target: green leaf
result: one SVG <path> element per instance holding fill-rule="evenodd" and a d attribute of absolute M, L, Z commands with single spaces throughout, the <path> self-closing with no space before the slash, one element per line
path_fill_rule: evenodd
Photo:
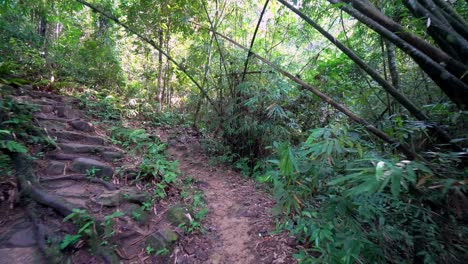
<path fill-rule="evenodd" d="M 398 197 L 398 196 L 400 192 L 401 184 L 400 186 L 401 176 L 402 176 L 401 173 L 397 172 L 393 173 L 392 174 L 392 180 L 391 191 L 394 197 Z"/>
<path fill-rule="evenodd" d="M 28 150 L 25 146 L 20 143 L 10 140 L 0 140 L 0 148 L 3 148 L 8 150 L 12 152 L 22 153 L 26 153 Z"/>
<path fill-rule="evenodd" d="M 385 162 L 383 161 L 379 161 L 376 166 L 376 171 L 375 176 L 377 180 L 382 180 L 382 178 L 384 174 Z"/>
<path fill-rule="evenodd" d="M 79 241 L 79 240 L 81 237 L 82 236 L 78 234 L 76 235 L 71 235 L 67 234 L 63 239 L 60 244 L 59 246 L 60 250 L 63 250 L 69 246 L 74 244 Z"/>

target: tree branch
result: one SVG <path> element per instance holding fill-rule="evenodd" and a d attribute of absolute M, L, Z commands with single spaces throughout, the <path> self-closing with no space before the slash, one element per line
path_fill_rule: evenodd
<path fill-rule="evenodd" d="M 269 0 L 266 0 L 263 9 L 261 13 L 257 24 L 255 29 L 254 34 L 251 40 L 250 46 L 248 50 L 248 54 L 244 64 L 244 68 L 241 80 L 242 83 L 245 79 L 245 76 L 247 71 L 249 59 L 250 58 L 252 49 L 254 44 L 258 29 L 260 25 L 265 11 L 269 2 Z"/>

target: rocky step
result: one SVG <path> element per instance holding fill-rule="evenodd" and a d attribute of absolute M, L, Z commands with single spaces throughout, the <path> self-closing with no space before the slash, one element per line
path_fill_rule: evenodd
<path fill-rule="evenodd" d="M 82 120 L 73 120 L 67 123 L 73 128 L 73 129 L 84 132 L 94 132 L 95 130 L 94 126 L 90 123 Z"/>
<path fill-rule="evenodd" d="M 22 87 L 24 89 L 25 93 L 26 94 L 33 98 L 44 99 L 44 98 L 56 101 L 56 102 L 60 102 L 68 104 L 79 104 L 81 100 L 72 97 L 57 95 L 56 94 L 39 91 L 33 91 L 31 86 L 26 85 Z"/>
<path fill-rule="evenodd" d="M 62 161 L 54 160 L 50 160 L 44 170 L 45 174 L 50 175 L 62 175 L 65 173 L 66 163 Z"/>
<path fill-rule="evenodd" d="M 49 153 L 46 156 L 48 159 L 62 161 L 69 161 L 73 160 L 77 158 L 90 158 L 102 160 L 110 162 L 119 159 L 123 157 L 123 153 L 114 150 L 112 151 L 106 151 L 95 153 L 80 153 L 74 154 L 57 152 Z"/>
<path fill-rule="evenodd" d="M 66 131 L 51 131 L 50 130 L 49 135 L 53 137 L 56 137 L 58 142 L 62 142 L 77 141 L 98 145 L 103 145 L 104 143 L 104 139 L 100 137 L 87 135 L 76 132 Z"/>
<path fill-rule="evenodd" d="M 68 187 L 74 185 L 78 182 L 87 182 L 99 184 L 108 190 L 112 191 L 117 189 L 118 187 L 112 183 L 105 181 L 101 179 L 89 176 L 85 174 L 77 174 L 57 175 L 53 175 L 47 174 L 40 177 L 40 181 L 42 185 L 46 188 L 53 189 Z"/>
<path fill-rule="evenodd" d="M 71 154 L 83 154 L 87 153 L 92 154 L 97 154 L 105 152 L 120 152 L 120 151 L 114 148 L 100 145 L 84 144 L 76 143 L 58 143 L 57 145 L 64 153 Z"/>
<path fill-rule="evenodd" d="M 114 172 L 112 166 L 94 159 L 88 158 L 75 158 L 71 163 L 69 169 L 71 171 L 88 175 L 91 177 L 112 177 Z"/>
<path fill-rule="evenodd" d="M 65 106 L 56 106 L 54 110 L 54 112 L 58 117 L 70 119 L 77 119 L 83 115 L 82 111 L 71 108 L 73 107 Z"/>
<path fill-rule="evenodd" d="M 34 114 L 34 117 L 39 120 L 56 121 L 64 123 L 69 123 L 69 122 L 77 120 L 77 118 L 71 119 L 67 118 L 63 118 L 54 116 L 49 113 L 49 114 L 41 112 L 38 112 Z"/>

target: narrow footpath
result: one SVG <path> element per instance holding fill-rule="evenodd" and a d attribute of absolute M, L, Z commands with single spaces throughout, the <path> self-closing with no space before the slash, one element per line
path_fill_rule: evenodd
<path fill-rule="evenodd" d="M 297 263 L 292 257 L 293 252 L 294 240 L 285 234 L 272 234 L 275 230 L 275 223 L 270 211 L 275 204 L 270 196 L 263 191 L 257 188 L 254 182 L 245 178 L 239 173 L 226 166 L 211 166 L 208 158 L 203 152 L 197 138 L 190 135 L 190 131 L 185 131 L 177 139 L 167 140 L 174 137 L 173 132 L 165 131 L 160 131 L 159 134 L 162 140 L 169 144 L 169 152 L 172 158 L 179 160 L 179 169 L 184 177 L 193 177 L 198 188 L 203 191 L 205 200 L 209 211 L 204 224 L 207 230 L 205 234 L 193 237 L 187 237 L 179 243 L 176 263 L 211 263 L 215 264 L 224 263 Z"/>

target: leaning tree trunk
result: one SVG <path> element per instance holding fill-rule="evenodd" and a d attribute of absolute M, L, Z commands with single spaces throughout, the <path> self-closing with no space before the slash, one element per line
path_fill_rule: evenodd
<path fill-rule="evenodd" d="M 357 55 L 311 19 L 290 4 L 283 0 L 277 0 L 280 2 L 303 19 L 318 31 L 330 41 L 351 59 L 361 68 L 371 76 L 375 81 L 381 85 L 381 87 L 389 93 L 417 119 L 421 121 L 430 121 L 429 117 L 424 113 L 411 101 L 382 77 L 371 67 L 363 61 Z M 447 143 L 451 141 L 450 137 L 443 129 L 436 125 L 429 127 L 439 139 L 441 141 Z M 458 147 L 454 146 L 457 150 Z"/>
<path fill-rule="evenodd" d="M 452 58 L 446 53 L 409 32 L 399 24 L 383 14 L 368 2 L 356 0 L 344 0 L 344 2 L 352 3 L 352 7 L 347 5 L 340 5 L 340 8 L 389 40 L 414 59 L 414 60 L 442 90 L 448 96 L 450 100 L 456 104 L 462 109 L 468 109 L 468 76 L 466 73 L 468 69 L 464 64 Z M 327 0 L 332 3 L 339 3 L 339 0 Z M 283 0 L 278 1 L 283 2 Z"/>
<path fill-rule="evenodd" d="M 457 31 L 453 29 L 451 25 L 435 6 L 430 5 L 426 1 L 428 0 L 418 0 L 425 2 L 428 7 L 432 7 L 431 11 L 417 1 L 413 0 L 403 0 L 404 4 L 411 12 L 414 16 L 420 19 L 424 19 L 426 22 L 428 34 L 435 40 L 439 47 L 448 53 L 452 53 L 463 62 L 468 62 L 468 42 L 464 36 L 460 35 Z"/>

